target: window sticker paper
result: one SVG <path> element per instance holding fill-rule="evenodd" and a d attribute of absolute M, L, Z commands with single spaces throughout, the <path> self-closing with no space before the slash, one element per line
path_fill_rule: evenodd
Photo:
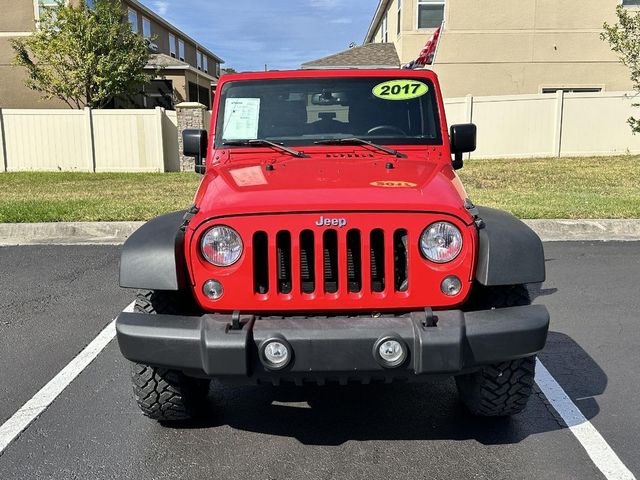
<path fill-rule="evenodd" d="M 228 140 L 250 140 L 258 138 L 258 130 L 260 106 L 260 98 L 227 98 L 225 104 L 223 139 Z"/>

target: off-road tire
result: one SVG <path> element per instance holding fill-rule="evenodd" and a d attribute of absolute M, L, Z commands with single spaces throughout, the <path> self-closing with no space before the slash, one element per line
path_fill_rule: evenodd
<path fill-rule="evenodd" d="M 536 355 L 530 357 L 484 366 L 478 371 L 469 374 L 461 375 L 455 378 L 459 395 L 462 401 L 471 413 L 480 416 L 510 416 L 521 412 L 525 409 L 532 392 L 535 370 Z M 529 305 L 531 301 L 526 285 L 499 286 L 487 287 L 476 285 L 470 299 L 465 306 L 466 310 L 478 310 Z"/>
<path fill-rule="evenodd" d="M 460 398 L 471 413 L 481 416 L 510 416 L 521 412 L 525 409 L 532 392 L 535 367 L 535 356 L 524 358 L 483 367 L 480 371 L 455 377 Z"/>
<path fill-rule="evenodd" d="M 152 419 L 162 422 L 183 421 L 195 418 L 203 412 L 210 382 L 209 380 L 192 378 L 178 371 L 141 364 L 133 364 L 131 370 L 132 382 L 135 399 L 143 414 Z M 140 291 L 137 296 L 134 311 L 139 313 L 154 314 L 185 314 L 194 313 L 197 309 L 190 295 L 182 292 L 148 291 Z"/>
<path fill-rule="evenodd" d="M 142 290 L 137 293 L 134 309 L 135 313 L 178 315 L 188 315 L 197 314 L 198 310 L 196 306 L 191 292 L 181 291 L 150 291 Z"/>
<path fill-rule="evenodd" d="M 134 394 L 137 403 L 143 414 L 150 418 L 161 422 L 182 421 L 195 418 L 203 413 L 209 382 L 204 380 L 188 377 L 180 372 L 163 368 L 154 367 L 141 364 L 134 364 L 131 371 Z"/>

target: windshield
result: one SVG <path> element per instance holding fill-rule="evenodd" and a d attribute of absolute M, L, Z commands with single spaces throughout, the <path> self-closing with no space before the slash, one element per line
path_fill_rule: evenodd
<path fill-rule="evenodd" d="M 355 137 L 379 144 L 401 144 L 424 145 L 442 144 L 434 87 L 429 80 L 412 78 L 366 77 L 362 78 L 342 78 L 282 79 L 228 82 L 221 90 L 216 133 L 216 146 L 244 140 L 267 140 L 284 145 L 314 145 L 319 141 Z"/>

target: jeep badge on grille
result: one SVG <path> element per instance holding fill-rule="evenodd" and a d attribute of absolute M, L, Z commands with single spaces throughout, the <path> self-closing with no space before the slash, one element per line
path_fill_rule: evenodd
<path fill-rule="evenodd" d="M 347 225 L 347 220 L 344 218 L 326 218 L 322 215 L 315 223 L 318 227 L 325 226 L 336 226 L 341 228 Z"/>

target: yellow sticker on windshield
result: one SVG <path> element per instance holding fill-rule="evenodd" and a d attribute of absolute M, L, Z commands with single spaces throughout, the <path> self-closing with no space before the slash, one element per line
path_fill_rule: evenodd
<path fill-rule="evenodd" d="M 375 86 L 372 91 L 373 95 L 379 98 L 387 100 L 407 100 L 417 98 L 426 94 L 430 88 L 423 82 L 407 79 L 399 79 L 397 80 L 392 80 L 381 83 Z"/>

